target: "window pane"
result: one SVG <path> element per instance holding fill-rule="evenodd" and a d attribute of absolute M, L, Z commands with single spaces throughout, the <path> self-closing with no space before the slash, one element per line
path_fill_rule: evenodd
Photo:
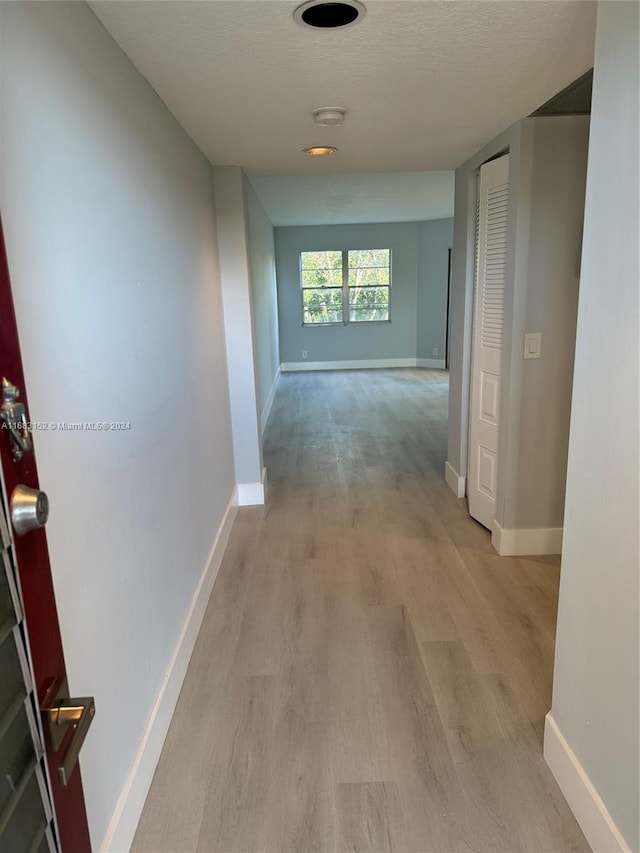
<path fill-rule="evenodd" d="M 303 323 L 308 324 L 339 323 L 343 320 L 342 309 L 342 289 L 317 288 L 319 289 L 303 289 Z"/>
<path fill-rule="evenodd" d="M 364 286 L 389 285 L 390 281 L 388 267 L 379 268 L 369 267 L 363 267 L 359 268 L 349 268 L 348 273 L 348 281 L 349 287 L 360 287 Z"/>
<path fill-rule="evenodd" d="M 388 306 L 389 296 L 389 287 L 368 287 L 366 288 L 358 288 L 350 289 L 349 294 L 349 300 L 350 306 L 362 306 L 379 304 L 384 306 Z"/>
<path fill-rule="evenodd" d="M 312 269 L 329 269 L 342 270 L 342 251 L 321 251 L 319 252 L 301 252 L 301 270 Z"/>
<path fill-rule="evenodd" d="M 349 268 L 356 267 L 388 267 L 390 260 L 390 249 L 365 249 L 363 250 L 351 250 L 348 254 L 348 262 Z"/>
<path fill-rule="evenodd" d="M 342 283 L 342 269 L 334 269 L 321 268 L 317 269 L 303 269 L 301 272 L 301 282 L 303 288 L 332 287 L 340 287 Z"/>
<path fill-rule="evenodd" d="M 369 288 L 354 288 L 349 290 L 349 304 L 350 310 L 349 317 L 352 322 L 385 321 L 389 320 L 389 287 L 371 287 Z"/>
<path fill-rule="evenodd" d="M 390 269 L 390 249 L 362 249 L 349 251 L 348 256 L 349 318 L 351 322 L 389 321 Z"/>
<path fill-rule="evenodd" d="M 387 322 L 389 318 L 388 306 L 371 306 L 364 308 L 359 307 L 350 309 L 350 322 Z"/>

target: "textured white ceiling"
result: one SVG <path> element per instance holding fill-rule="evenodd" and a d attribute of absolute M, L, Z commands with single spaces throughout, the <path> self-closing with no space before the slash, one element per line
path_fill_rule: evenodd
<path fill-rule="evenodd" d="M 326 175 L 338 173 L 451 170 L 513 122 L 524 117 L 592 65 L 595 4 L 560 0 L 443 0 L 365 0 L 368 10 L 363 22 L 343 30 L 319 31 L 298 26 L 291 15 L 300 0 L 236 0 L 119 2 L 96 0 L 91 7 L 212 163 L 241 165 L 252 175 Z M 317 128 L 310 115 L 315 107 L 341 105 L 348 109 L 344 128 Z M 321 144 L 337 145 L 339 152 L 331 157 L 309 158 L 299 153 L 303 147 Z"/>
<path fill-rule="evenodd" d="M 453 171 L 439 172 L 426 172 L 380 173 L 355 175 L 252 177 L 251 181 L 273 225 L 312 225 L 378 222 L 417 221 L 453 217 L 454 175 Z"/>

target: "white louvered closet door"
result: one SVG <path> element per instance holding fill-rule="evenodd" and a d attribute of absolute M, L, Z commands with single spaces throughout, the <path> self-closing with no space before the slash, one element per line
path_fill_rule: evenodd
<path fill-rule="evenodd" d="M 473 327 L 471 392 L 469 430 L 469 461 L 467 483 L 467 493 L 470 515 L 490 530 L 496 514 L 496 501 L 498 470 L 499 421 L 503 336 L 508 204 L 508 176 L 509 154 L 481 166 L 480 171 L 476 236 L 476 258 Z"/>

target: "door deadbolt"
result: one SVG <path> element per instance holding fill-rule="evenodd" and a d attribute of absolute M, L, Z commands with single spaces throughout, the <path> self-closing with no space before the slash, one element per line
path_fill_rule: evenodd
<path fill-rule="evenodd" d="M 9 430 L 11 443 L 13 461 L 20 461 L 25 452 L 31 451 L 33 446 L 24 404 L 16 402 L 20 392 L 19 388 L 4 377 L 2 381 L 2 403 L 0 407 L 0 414 L 3 428 Z"/>
<path fill-rule="evenodd" d="M 18 485 L 14 490 L 10 499 L 10 513 L 12 524 L 17 535 L 21 536 L 33 530 L 44 527 L 48 519 L 49 513 L 49 501 L 45 492 L 22 485 Z"/>

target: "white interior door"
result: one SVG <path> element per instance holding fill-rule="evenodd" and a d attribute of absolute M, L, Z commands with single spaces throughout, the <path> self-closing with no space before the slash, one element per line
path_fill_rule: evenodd
<path fill-rule="evenodd" d="M 505 272 L 507 239 L 508 197 L 508 174 L 509 154 L 482 165 L 480 172 L 476 232 L 476 259 L 474 300 L 469 445 L 469 461 L 467 483 L 467 493 L 470 515 L 490 530 L 496 513 L 498 466 L 499 418 L 504 316 Z"/>

